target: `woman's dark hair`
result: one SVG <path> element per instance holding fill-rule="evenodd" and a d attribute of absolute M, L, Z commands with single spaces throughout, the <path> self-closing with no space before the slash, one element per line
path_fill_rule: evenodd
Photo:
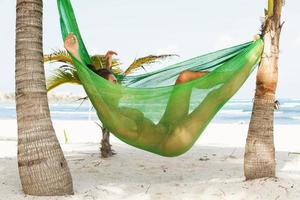
<path fill-rule="evenodd" d="M 87 64 L 88 67 L 93 71 L 100 76 L 105 79 L 108 79 L 109 75 L 114 74 L 111 72 L 112 71 L 106 68 L 102 68 L 97 70 L 95 70 L 95 67 L 91 64 Z"/>
<path fill-rule="evenodd" d="M 100 68 L 102 69 L 95 70 L 95 73 L 102 77 L 102 78 L 107 79 L 108 79 L 109 75 L 114 74 L 111 72 L 112 71 L 106 68 Z"/>

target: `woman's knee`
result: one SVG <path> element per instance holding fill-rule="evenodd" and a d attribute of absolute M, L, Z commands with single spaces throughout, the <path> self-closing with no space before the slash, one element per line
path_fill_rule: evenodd
<path fill-rule="evenodd" d="M 184 71 L 180 73 L 176 81 L 177 84 L 182 83 L 188 82 L 189 80 L 190 75 L 190 71 Z"/>

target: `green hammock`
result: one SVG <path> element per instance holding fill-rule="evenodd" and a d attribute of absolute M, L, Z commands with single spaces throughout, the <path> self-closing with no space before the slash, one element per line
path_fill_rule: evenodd
<path fill-rule="evenodd" d="M 80 55 L 83 63 L 73 58 L 81 82 L 84 88 L 97 112 L 99 118 L 105 127 L 117 137 L 123 141 L 138 148 L 158 154 L 162 156 L 177 156 L 182 154 L 189 150 L 214 116 L 222 107 L 239 89 L 246 80 L 257 64 L 260 60 L 263 48 L 263 43 L 261 39 L 248 43 L 219 51 L 185 61 L 162 69 L 157 71 L 135 76 L 125 77 L 121 77 L 123 84 L 112 84 L 91 71 L 84 63 L 91 63 L 89 55 L 85 47 L 80 34 L 73 11 L 70 0 L 57 0 L 60 16 L 60 20 L 63 39 L 71 32 L 77 36 L 80 48 Z M 197 71 L 206 70 L 210 72 L 202 77 L 183 84 L 173 85 L 180 72 L 185 70 Z"/>

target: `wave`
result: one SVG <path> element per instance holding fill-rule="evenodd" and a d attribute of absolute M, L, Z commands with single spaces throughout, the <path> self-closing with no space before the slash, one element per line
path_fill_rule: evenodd
<path fill-rule="evenodd" d="M 294 116 L 296 117 L 291 117 L 291 119 L 300 120 L 300 116 Z"/>
<path fill-rule="evenodd" d="M 225 105 L 226 106 L 252 106 L 253 103 L 251 102 L 230 102 Z"/>
<path fill-rule="evenodd" d="M 14 109 L 17 107 L 13 106 L 0 106 L 0 109 L 8 109 L 6 110 L 11 109 L 9 110 Z"/>
<path fill-rule="evenodd" d="M 287 102 L 283 103 L 284 104 L 280 105 L 280 107 L 285 108 L 291 108 L 300 107 L 300 103 L 285 103 Z"/>
<path fill-rule="evenodd" d="M 252 103 L 252 100 L 246 99 L 242 100 L 244 99 L 233 99 L 229 101 L 229 103 L 234 102 L 247 102 Z"/>
<path fill-rule="evenodd" d="M 289 99 L 286 99 L 286 101 L 300 101 L 300 99 L 298 98 L 293 98 Z"/>
<path fill-rule="evenodd" d="M 51 111 L 51 114 L 68 114 L 83 115 L 95 114 L 97 113 L 92 111 L 90 112 L 85 112 L 71 111 Z"/>
<path fill-rule="evenodd" d="M 244 110 L 240 109 L 233 109 L 229 110 L 220 110 L 219 113 L 222 114 L 232 114 L 236 115 L 245 114 L 252 113 L 250 112 L 245 112 Z"/>

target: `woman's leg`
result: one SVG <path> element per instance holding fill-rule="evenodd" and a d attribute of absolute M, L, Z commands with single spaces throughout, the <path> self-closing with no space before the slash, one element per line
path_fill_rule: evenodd
<path fill-rule="evenodd" d="M 186 117 L 188 114 L 189 105 L 189 101 L 191 94 L 192 88 L 187 90 L 184 86 L 184 88 L 176 87 L 172 92 L 167 108 L 165 112 L 164 117 L 158 125 L 155 124 L 150 120 L 144 117 L 143 113 L 135 109 L 129 108 L 106 108 L 110 111 L 104 111 L 101 117 L 105 120 L 104 116 L 109 115 L 109 122 L 113 126 L 109 127 L 114 134 L 121 139 L 126 141 L 132 145 L 141 148 L 146 149 L 159 153 L 160 149 L 158 146 L 165 142 L 165 139 L 167 139 L 167 133 L 169 130 L 169 126 L 171 125 L 180 119 Z M 193 80 L 202 76 L 207 73 L 203 72 L 194 72 L 186 71 L 181 73 L 176 82 L 177 85 L 183 83 Z M 101 109 L 104 109 L 103 105 Z"/>
<path fill-rule="evenodd" d="M 174 153 L 181 150 L 182 146 L 186 146 L 183 141 L 188 141 L 185 137 L 189 137 L 189 134 L 185 134 L 182 132 L 174 135 L 180 135 L 180 139 L 171 137 L 167 134 L 172 129 L 172 125 L 174 124 L 173 129 L 177 122 L 178 124 L 180 119 L 185 119 L 188 114 L 189 106 L 189 100 L 192 92 L 192 88 L 188 89 L 174 86 L 176 87 L 173 90 L 163 118 L 162 119 L 159 124 L 156 124 L 147 118 L 138 110 L 130 108 L 120 108 L 115 112 L 111 110 L 111 114 L 115 113 L 115 118 L 118 122 L 117 123 L 118 129 L 114 133 L 116 136 L 130 144 L 139 148 L 143 149 L 162 155 L 166 156 L 170 156 Z M 196 72 L 186 71 L 181 73 L 176 82 L 176 85 L 190 81 L 200 77 L 206 74 L 208 72 Z M 171 148 L 165 147 L 171 144 L 172 146 Z M 128 128 L 132 126 L 131 130 Z M 133 122 L 134 124 L 128 125 Z"/>
<path fill-rule="evenodd" d="M 175 85 L 176 85 L 188 82 L 195 79 L 199 78 L 207 74 L 209 72 L 205 71 L 194 72 L 192 71 L 184 71 L 182 72 L 181 72 L 176 81 Z"/>
<path fill-rule="evenodd" d="M 176 124 L 181 118 L 186 117 L 189 111 L 190 99 L 193 87 L 189 86 L 185 87 L 180 87 L 174 86 L 174 88 L 169 98 L 169 99 L 165 112 L 162 117 L 159 123 L 164 125 L 167 126 L 174 124 Z M 201 72 L 184 71 L 178 77 L 175 84 L 176 85 L 182 84 L 201 77 L 208 73 L 209 72 L 203 71 Z"/>
<path fill-rule="evenodd" d="M 247 71 L 242 71 L 230 79 L 222 86 L 210 91 L 197 107 L 190 113 L 184 117 L 174 126 L 164 144 L 165 144 L 163 151 L 172 155 L 177 152 L 179 156 L 179 154 L 189 149 L 193 144 L 210 121 L 217 111 L 219 107 L 223 105 L 222 103 L 230 98 L 240 86 L 238 83 L 244 82 L 246 78 L 249 71 L 245 70 Z M 231 72 L 227 72 L 224 76 L 232 75 Z M 248 64 L 251 65 L 252 63 Z"/>

